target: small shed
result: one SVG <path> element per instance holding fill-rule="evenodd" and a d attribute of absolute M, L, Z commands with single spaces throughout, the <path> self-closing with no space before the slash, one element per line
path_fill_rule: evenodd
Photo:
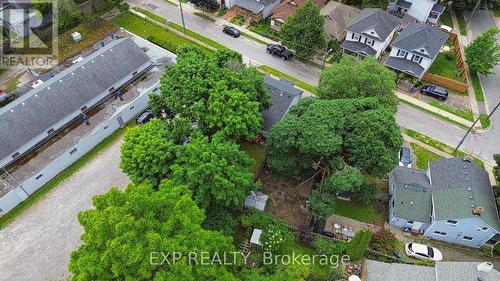
<path fill-rule="evenodd" d="M 244 206 L 249 209 L 254 208 L 252 209 L 256 209 L 260 211 L 264 211 L 266 206 L 267 202 L 269 196 L 263 193 L 258 191 L 256 192 L 252 191 L 250 195 L 245 199 Z"/>
<path fill-rule="evenodd" d="M 75 42 L 78 42 L 82 40 L 82 35 L 78 32 L 75 32 L 71 33 L 72 40 Z"/>
<path fill-rule="evenodd" d="M 256 227 L 253 231 L 250 241 L 250 243 L 251 247 L 255 248 L 262 249 L 263 246 L 260 240 L 261 234 L 262 234 L 262 230 L 260 229 L 256 229 Z"/>

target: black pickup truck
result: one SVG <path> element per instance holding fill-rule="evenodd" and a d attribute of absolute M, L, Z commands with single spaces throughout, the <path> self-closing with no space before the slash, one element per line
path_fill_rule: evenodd
<path fill-rule="evenodd" d="M 292 52 L 284 47 L 284 46 L 276 44 L 271 44 L 269 45 L 268 45 L 266 50 L 268 54 L 271 54 L 279 57 L 283 60 L 287 60 L 291 58 L 293 56 L 293 52 Z"/>

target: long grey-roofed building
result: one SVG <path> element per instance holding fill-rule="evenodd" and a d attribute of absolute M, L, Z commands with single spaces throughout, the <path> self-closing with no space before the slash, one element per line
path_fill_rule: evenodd
<path fill-rule="evenodd" d="M 152 62 L 142 49 L 137 46 L 130 38 L 114 41 L 86 57 L 80 62 L 73 65 L 24 95 L 0 109 L 0 168 L 3 168 L 48 139 L 57 132 L 65 127 L 88 110 L 97 105 L 104 99 L 114 92 L 128 83 L 151 66 Z"/>
<path fill-rule="evenodd" d="M 298 103 L 301 98 L 303 91 L 295 87 L 293 83 L 287 80 L 282 78 L 279 81 L 269 76 L 264 76 L 264 82 L 269 91 L 271 95 L 272 101 L 272 106 L 268 109 L 263 112 L 264 126 L 263 134 L 266 135 L 270 131 L 273 126 L 281 120 L 288 111 L 290 107 Z"/>

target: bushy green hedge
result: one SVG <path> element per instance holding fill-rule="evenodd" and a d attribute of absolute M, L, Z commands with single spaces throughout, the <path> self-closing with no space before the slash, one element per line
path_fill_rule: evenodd
<path fill-rule="evenodd" d="M 328 256 L 342 255 L 346 250 L 347 246 L 347 243 L 339 241 L 337 241 L 325 238 L 325 237 L 318 236 L 314 239 L 313 244 L 313 246 L 315 249 L 317 253 Z"/>
<path fill-rule="evenodd" d="M 175 53 L 179 45 L 169 40 L 163 40 L 151 35 L 147 37 L 147 40 L 154 44 L 155 44 L 174 53 Z"/>
<path fill-rule="evenodd" d="M 364 254 L 371 240 L 372 234 L 371 230 L 362 230 L 357 232 L 351 241 L 347 244 L 347 248 L 346 253 L 350 258 L 352 260 L 356 261 L 360 259 Z"/>

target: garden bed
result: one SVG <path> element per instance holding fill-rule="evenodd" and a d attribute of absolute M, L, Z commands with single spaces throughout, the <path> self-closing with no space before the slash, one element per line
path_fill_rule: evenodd
<path fill-rule="evenodd" d="M 251 31 L 275 41 L 280 41 L 279 34 L 278 32 L 272 29 L 271 28 L 269 19 L 265 19 L 267 20 L 263 20 L 258 23 L 251 23 L 248 29 Z"/>

